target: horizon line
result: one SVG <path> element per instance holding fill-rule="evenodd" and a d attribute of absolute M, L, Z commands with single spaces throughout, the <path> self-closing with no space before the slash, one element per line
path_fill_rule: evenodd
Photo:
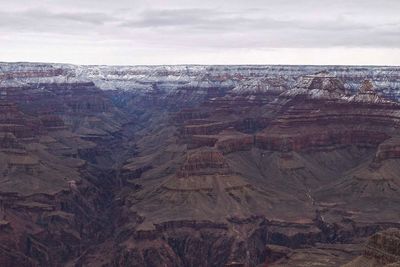
<path fill-rule="evenodd" d="M 0 61 L 0 64 L 53 64 L 64 65 L 87 66 L 87 67 L 94 66 L 99 66 L 122 67 L 149 67 L 172 66 L 232 66 L 300 66 L 333 67 L 338 67 L 342 66 L 353 67 L 400 67 L 400 65 L 368 64 L 292 64 L 288 63 L 284 64 L 280 63 L 255 63 L 237 64 L 233 63 L 225 64 L 206 64 L 190 63 L 168 64 L 82 64 L 76 63 L 56 62 L 34 61 Z"/>

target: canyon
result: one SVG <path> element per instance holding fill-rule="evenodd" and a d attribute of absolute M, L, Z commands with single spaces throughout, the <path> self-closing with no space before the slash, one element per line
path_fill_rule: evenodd
<path fill-rule="evenodd" d="M 400 67 L 350 66 L 196 66 L 86 66 L 22 62 L 0 64 L 0 266 L 343 266 L 396 266 L 400 260 Z"/>

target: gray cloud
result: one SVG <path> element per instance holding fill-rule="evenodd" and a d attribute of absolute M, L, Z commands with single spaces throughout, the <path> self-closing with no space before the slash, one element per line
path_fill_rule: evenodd
<path fill-rule="evenodd" d="M 46 0 L 34 2 L 26 0 L 0 3 L 0 47 L 3 51 L 15 47 L 23 47 L 25 51 L 34 50 L 33 46 L 29 47 L 29 43 L 36 43 L 57 48 L 63 43 L 73 45 L 77 54 L 87 50 L 89 46 L 101 50 L 125 49 L 126 53 L 133 51 L 178 51 L 188 53 L 216 53 L 240 49 L 255 50 L 295 48 L 304 49 L 311 48 L 335 49 L 338 47 L 388 49 L 398 49 L 400 41 L 400 19 L 397 14 L 400 9 L 400 2 L 393 0 L 374 1 L 370 0 L 339 0 L 335 1 L 309 0 L 260 0 L 246 1 L 232 0 L 228 2 L 216 0 L 190 1 L 174 0 L 166 1 L 154 0 L 150 3 L 144 0 L 96 1 L 61 0 L 57 1 Z M 18 42 L 22 39 L 26 44 Z"/>
<path fill-rule="evenodd" d="M 315 21 L 311 20 L 289 19 L 276 19 L 271 16 L 267 10 L 264 12 L 268 14 L 263 14 L 258 10 L 250 9 L 237 12 L 217 11 L 213 9 L 163 9 L 161 10 L 147 10 L 138 15 L 135 19 L 125 21 L 120 24 L 122 26 L 137 28 L 165 28 L 169 27 L 202 29 L 215 30 L 235 30 L 239 29 L 248 30 L 281 29 L 293 28 L 294 29 L 331 31 L 329 30 L 348 30 L 371 29 L 372 26 L 358 22 L 354 22 L 343 16 L 334 18 L 330 20 L 326 19 Z"/>
<path fill-rule="evenodd" d="M 162 41 L 166 44 L 174 46 L 174 43 L 187 44 L 192 47 L 193 43 L 203 46 L 221 48 L 225 47 L 238 48 L 255 47 L 259 48 L 296 47 L 326 47 L 337 46 L 360 47 L 397 47 L 400 40 L 400 29 L 394 24 L 384 22 L 378 24 L 367 21 L 358 21 L 344 15 L 328 17 L 320 19 L 311 17 L 303 18 L 276 18 L 267 10 L 244 10 L 237 12 L 220 11 L 208 9 L 165 9 L 161 10 L 145 10 L 133 19 L 124 20 L 118 25 L 131 29 L 133 33 L 138 29 L 144 29 L 156 33 L 155 38 L 172 37 Z M 150 41 L 155 41 L 151 36 Z"/>
<path fill-rule="evenodd" d="M 0 28 L 4 31 L 17 32 L 28 32 L 40 34 L 46 32 L 53 32 L 61 34 L 66 33 L 84 34 L 91 28 L 115 21 L 116 19 L 108 14 L 95 12 L 54 12 L 44 9 L 31 9 L 23 11 L 11 12 L 0 11 Z"/>
<path fill-rule="evenodd" d="M 16 15 L 20 17 L 28 18 L 32 18 L 38 20 L 44 20 L 61 21 L 65 20 L 66 21 L 83 23 L 98 24 L 103 24 L 106 22 L 112 21 L 116 19 L 109 15 L 104 13 L 88 12 L 58 12 L 54 13 L 46 10 L 33 9 L 35 10 L 29 10 Z"/>
<path fill-rule="evenodd" d="M 122 22 L 120 26 L 149 28 L 156 27 L 183 27 L 192 26 L 199 27 L 212 23 L 215 18 L 221 21 L 221 14 L 213 10 L 207 9 L 164 9 L 160 10 L 146 10 L 140 13 L 136 18 Z"/>

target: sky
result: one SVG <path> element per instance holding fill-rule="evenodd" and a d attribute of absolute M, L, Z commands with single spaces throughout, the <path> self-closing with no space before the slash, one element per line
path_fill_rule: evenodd
<path fill-rule="evenodd" d="M 51 62 L 82 64 L 132 65 L 182 64 L 281 64 L 346 65 L 400 65 L 400 0 L 394 0 L 206 0 L 24 0 L 0 0 L 0 61 L 14 62 L 18 61 Z"/>

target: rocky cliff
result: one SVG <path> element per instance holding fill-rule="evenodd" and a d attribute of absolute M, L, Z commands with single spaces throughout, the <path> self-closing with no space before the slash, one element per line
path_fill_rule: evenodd
<path fill-rule="evenodd" d="M 322 266 L 340 266 L 359 256 L 372 258 L 386 264 L 392 263 L 395 252 L 395 229 L 372 236 L 364 253 L 362 242 L 382 229 L 399 228 L 400 140 L 399 68 L 394 67 L 296 66 L 148 66 L 122 67 L 24 63 L 0 63 L 0 206 L 0 264 L 6 266 L 308 266 L 312 263 Z"/>
<path fill-rule="evenodd" d="M 400 234 L 399 229 L 391 228 L 384 231 L 379 232 L 374 235 L 368 239 L 365 246 L 363 255 L 356 258 L 350 262 L 344 265 L 344 267 L 373 266 L 396 266 L 400 265 Z"/>

